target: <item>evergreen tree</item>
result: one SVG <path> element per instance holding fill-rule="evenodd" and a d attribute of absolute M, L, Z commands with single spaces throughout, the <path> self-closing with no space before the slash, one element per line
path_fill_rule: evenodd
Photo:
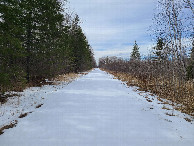
<path fill-rule="evenodd" d="M 164 46 L 165 46 L 163 38 L 158 38 L 157 40 L 157 44 L 154 48 L 153 46 L 154 52 L 155 56 L 156 54 L 156 59 L 158 60 L 162 60 L 165 58 L 165 54 L 164 50 L 165 52 L 164 48 L 165 50 Z"/>
<path fill-rule="evenodd" d="M 139 48 L 135 40 L 135 43 L 130 57 L 130 60 L 140 60 L 141 58 L 139 51 Z"/>
<path fill-rule="evenodd" d="M 27 80 L 34 80 L 43 78 L 46 76 L 53 75 L 56 70 L 52 69 L 54 62 L 58 61 L 57 60 L 56 55 L 58 48 L 62 36 L 63 20 L 64 19 L 62 14 L 61 3 L 57 0 L 22 0 L 21 5 L 25 8 L 24 15 L 24 22 L 23 24 L 26 30 L 24 37 L 24 45 L 27 52 L 26 63 Z"/>
<path fill-rule="evenodd" d="M 91 68 L 92 60 L 91 55 L 92 57 L 92 52 L 89 44 L 84 33 L 83 33 L 82 29 L 79 24 L 79 17 L 80 16 L 76 15 L 73 20 L 72 22 L 71 29 L 70 38 L 71 36 L 71 44 L 72 52 L 73 56 L 72 57 L 73 71 L 76 72 L 83 71 L 88 69 Z"/>
<path fill-rule="evenodd" d="M 22 84 L 27 82 L 34 83 L 44 80 L 46 78 L 54 77 L 59 74 L 82 71 L 90 69 L 96 64 L 93 56 L 92 50 L 83 31 L 79 24 L 79 18 L 76 14 L 74 18 L 64 15 L 65 13 L 63 7 L 63 1 L 57 0 L 8 0 L 4 0 L 0 2 L 0 93 L 9 89 L 12 85 L 20 87 Z"/>
<path fill-rule="evenodd" d="M 20 6 L 19 5 L 19 1 L 13 0 L 5 0 L 0 2 L 0 92 L 4 92 L 2 91 L 9 87 L 10 88 L 18 85 L 14 84 L 17 83 L 22 83 L 25 75 L 25 72 L 23 66 L 22 59 L 24 59 L 25 55 L 25 51 L 22 45 L 22 42 L 21 37 L 24 31 L 21 25 L 21 21 L 22 11 Z"/>

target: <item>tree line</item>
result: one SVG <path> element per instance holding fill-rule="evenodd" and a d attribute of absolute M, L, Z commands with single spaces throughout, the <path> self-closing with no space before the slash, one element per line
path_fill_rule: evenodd
<path fill-rule="evenodd" d="M 47 78 L 51 78 L 57 75 L 72 72 L 78 72 L 88 70 L 95 66 L 95 62 L 92 49 L 88 42 L 86 37 L 80 25 L 80 21 L 78 15 L 74 15 L 71 13 L 66 12 L 65 6 L 66 2 L 59 0 L 1 0 L 0 5 L 0 94 L 2 94 L 8 90 L 13 90 L 17 88 L 21 88 L 27 84 L 33 84 L 42 81 Z"/>
<path fill-rule="evenodd" d="M 99 67 L 111 71 L 123 73 L 128 74 L 127 80 L 136 81 L 136 84 L 144 90 L 148 90 L 160 96 L 161 97 L 169 99 L 175 103 L 180 103 L 184 106 L 180 109 L 188 113 L 194 113 L 194 52 L 193 29 L 194 29 L 192 21 L 193 19 L 193 3 L 189 0 L 159 0 L 157 5 L 157 9 L 153 19 L 153 24 L 151 27 L 152 35 L 155 40 L 155 46 L 151 49 L 151 53 L 146 56 L 148 57 L 140 57 L 139 48 L 136 41 L 131 54 L 130 60 L 114 57 L 104 57 L 99 60 Z"/>

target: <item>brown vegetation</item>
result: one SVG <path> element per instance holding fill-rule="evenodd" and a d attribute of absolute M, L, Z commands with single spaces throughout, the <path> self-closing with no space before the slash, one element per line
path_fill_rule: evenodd
<path fill-rule="evenodd" d="M 9 129 L 15 127 L 17 125 L 18 121 L 16 120 L 14 121 L 13 121 L 8 125 L 6 125 L 1 128 L 0 129 L 0 135 L 2 135 L 3 134 L 5 129 Z"/>
<path fill-rule="evenodd" d="M 79 74 L 74 73 L 71 73 L 67 74 L 59 75 L 53 79 L 55 85 L 56 84 L 59 82 L 70 82 L 75 79 L 79 77 Z"/>
<path fill-rule="evenodd" d="M 154 61 L 149 60 L 145 61 L 127 61 L 120 59 L 113 57 L 115 58 L 105 58 L 100 60 L 100 64 L 99 64 L 101 68 L 113 75 L 120 80 L 124 81 L 129 86 L 138 86 L 140 90 L 147 91 L 157 95 L 161 98 L 168 99 L 168 100 L 172 101 L 172 105 L 182 112 L 192 115 L 194 114 L 194 84 L 192 80 L 186 80 L 182 74 L 176 70 L 172 69 L 173 64 L 172 63 L 168 61 L 168 66 L 165 66 L 159 67 L 163 64 L 160 64 Z M 173 70 L 175 71 L 177 72 L 173 72 Z"/>

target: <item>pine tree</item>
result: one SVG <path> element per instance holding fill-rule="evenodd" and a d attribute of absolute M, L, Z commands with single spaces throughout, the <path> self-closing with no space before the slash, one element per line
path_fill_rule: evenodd
<path fill-rule="evenodd" d="M 25 74 L 22 61 L 24 59 L 25 55 L 25 51 L 22 45 L 22 42 L 21 37 L 24 31 L 22 27 L 21 22 L 22 11 L 19 5 L 19 1 L 13 0 L 4 0 L 4 1 L 0 3 L 0 92 L 7 89 L 4 88 L 11 88 L 18 85 L 15 84 L 18 83 L 22 84 Z"/>
<path fill-rule="evenodd" d="M 54 77 L 59 74 L 82 71 L 90 69 L 96 64 L 93 56 L 92 50 L 83 31 L 79 23 L 79 18 L 77 14 L 74 18 L 64 15 L 63 5 L 63 1 L 59 0 L 3 0 L 0 4 L 0 95 L 2 91 L 8 90 L 8 86 L 16 85 L 27 82 L 35 83 L 46 78 Z"/>
<path fill-rule="evenodd" d="M 52 76 L 56 74 L 57 70 L 55 66 L 57 66 L 57 61 L 60 59 L 57 57 L 59 53 L 60 55 L 59 49 L 60 51 L 59 46 L 61 43 L 63 31 L 63 20 L 64 20 L 62 12 L 62 8 L 61 3 L 57 0 L 23 0 L 22 2 L 21 0 L 21 5 L 24 9 L 23 25 L 25 29 L 24 40 L 24 45 L 27 53 L 26 62 L 26 71 L 27 75 L 26 80 L 31 81 L 40 80 L 46 77 Z"/>
<path fill-rule="evenodd" d="M 163 38 L 158 38 L 157 40 L 157 44 L 154 48 L 153 46 L 154 52 L 155 56 L 156 54 L 156 59 L 158 60 L 162 60 L 165 58 L 165 54 L 164 50 L 165 52 L 164 48 L 165 50 L 164 45 L 165 45 L 164 42 Z"/>
<path fill-rule="evenodd" d="M 74 72 L 77 72 L 87 70 L 93 67 L 92 64 L 95 64 L 92 61 L 93 56 L 91 48 L 84 33 L 83 33 L 82 29 L 79 24 L 79 16 L 77 15 L 75 15 L 74 19 L 73 17 L 70 33 L 70 37 L 71 41 L 70 46 L 71 44 L 72 57 L 72 68 Z"/>
<path fill-rule="evenodd" d="M 130 60 L 140 60 L 141 58 L 139 51 L 139 48 L 136 42 L 136 40 L 131 54 Z"/>

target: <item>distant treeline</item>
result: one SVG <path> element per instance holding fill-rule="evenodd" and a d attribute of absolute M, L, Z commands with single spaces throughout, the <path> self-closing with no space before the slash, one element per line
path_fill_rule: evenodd
<path fill-rule="evenodd" d="M 8 90 L 12 90 L 24 86 L 28 83 L 35 83 L 45 79 L 53 77 L 57 75 L 72 72 L 78 72 L 88 70 L 95 66 L 95 62 L 92 50 L 83 31 L 79 24 L 79 19 L 78 15 L 75 15 L 65 12 L 70 10 L 65 9 L 65 3 L 59 0 L 1 0 L 0 5 L 0 94 Z"/>

